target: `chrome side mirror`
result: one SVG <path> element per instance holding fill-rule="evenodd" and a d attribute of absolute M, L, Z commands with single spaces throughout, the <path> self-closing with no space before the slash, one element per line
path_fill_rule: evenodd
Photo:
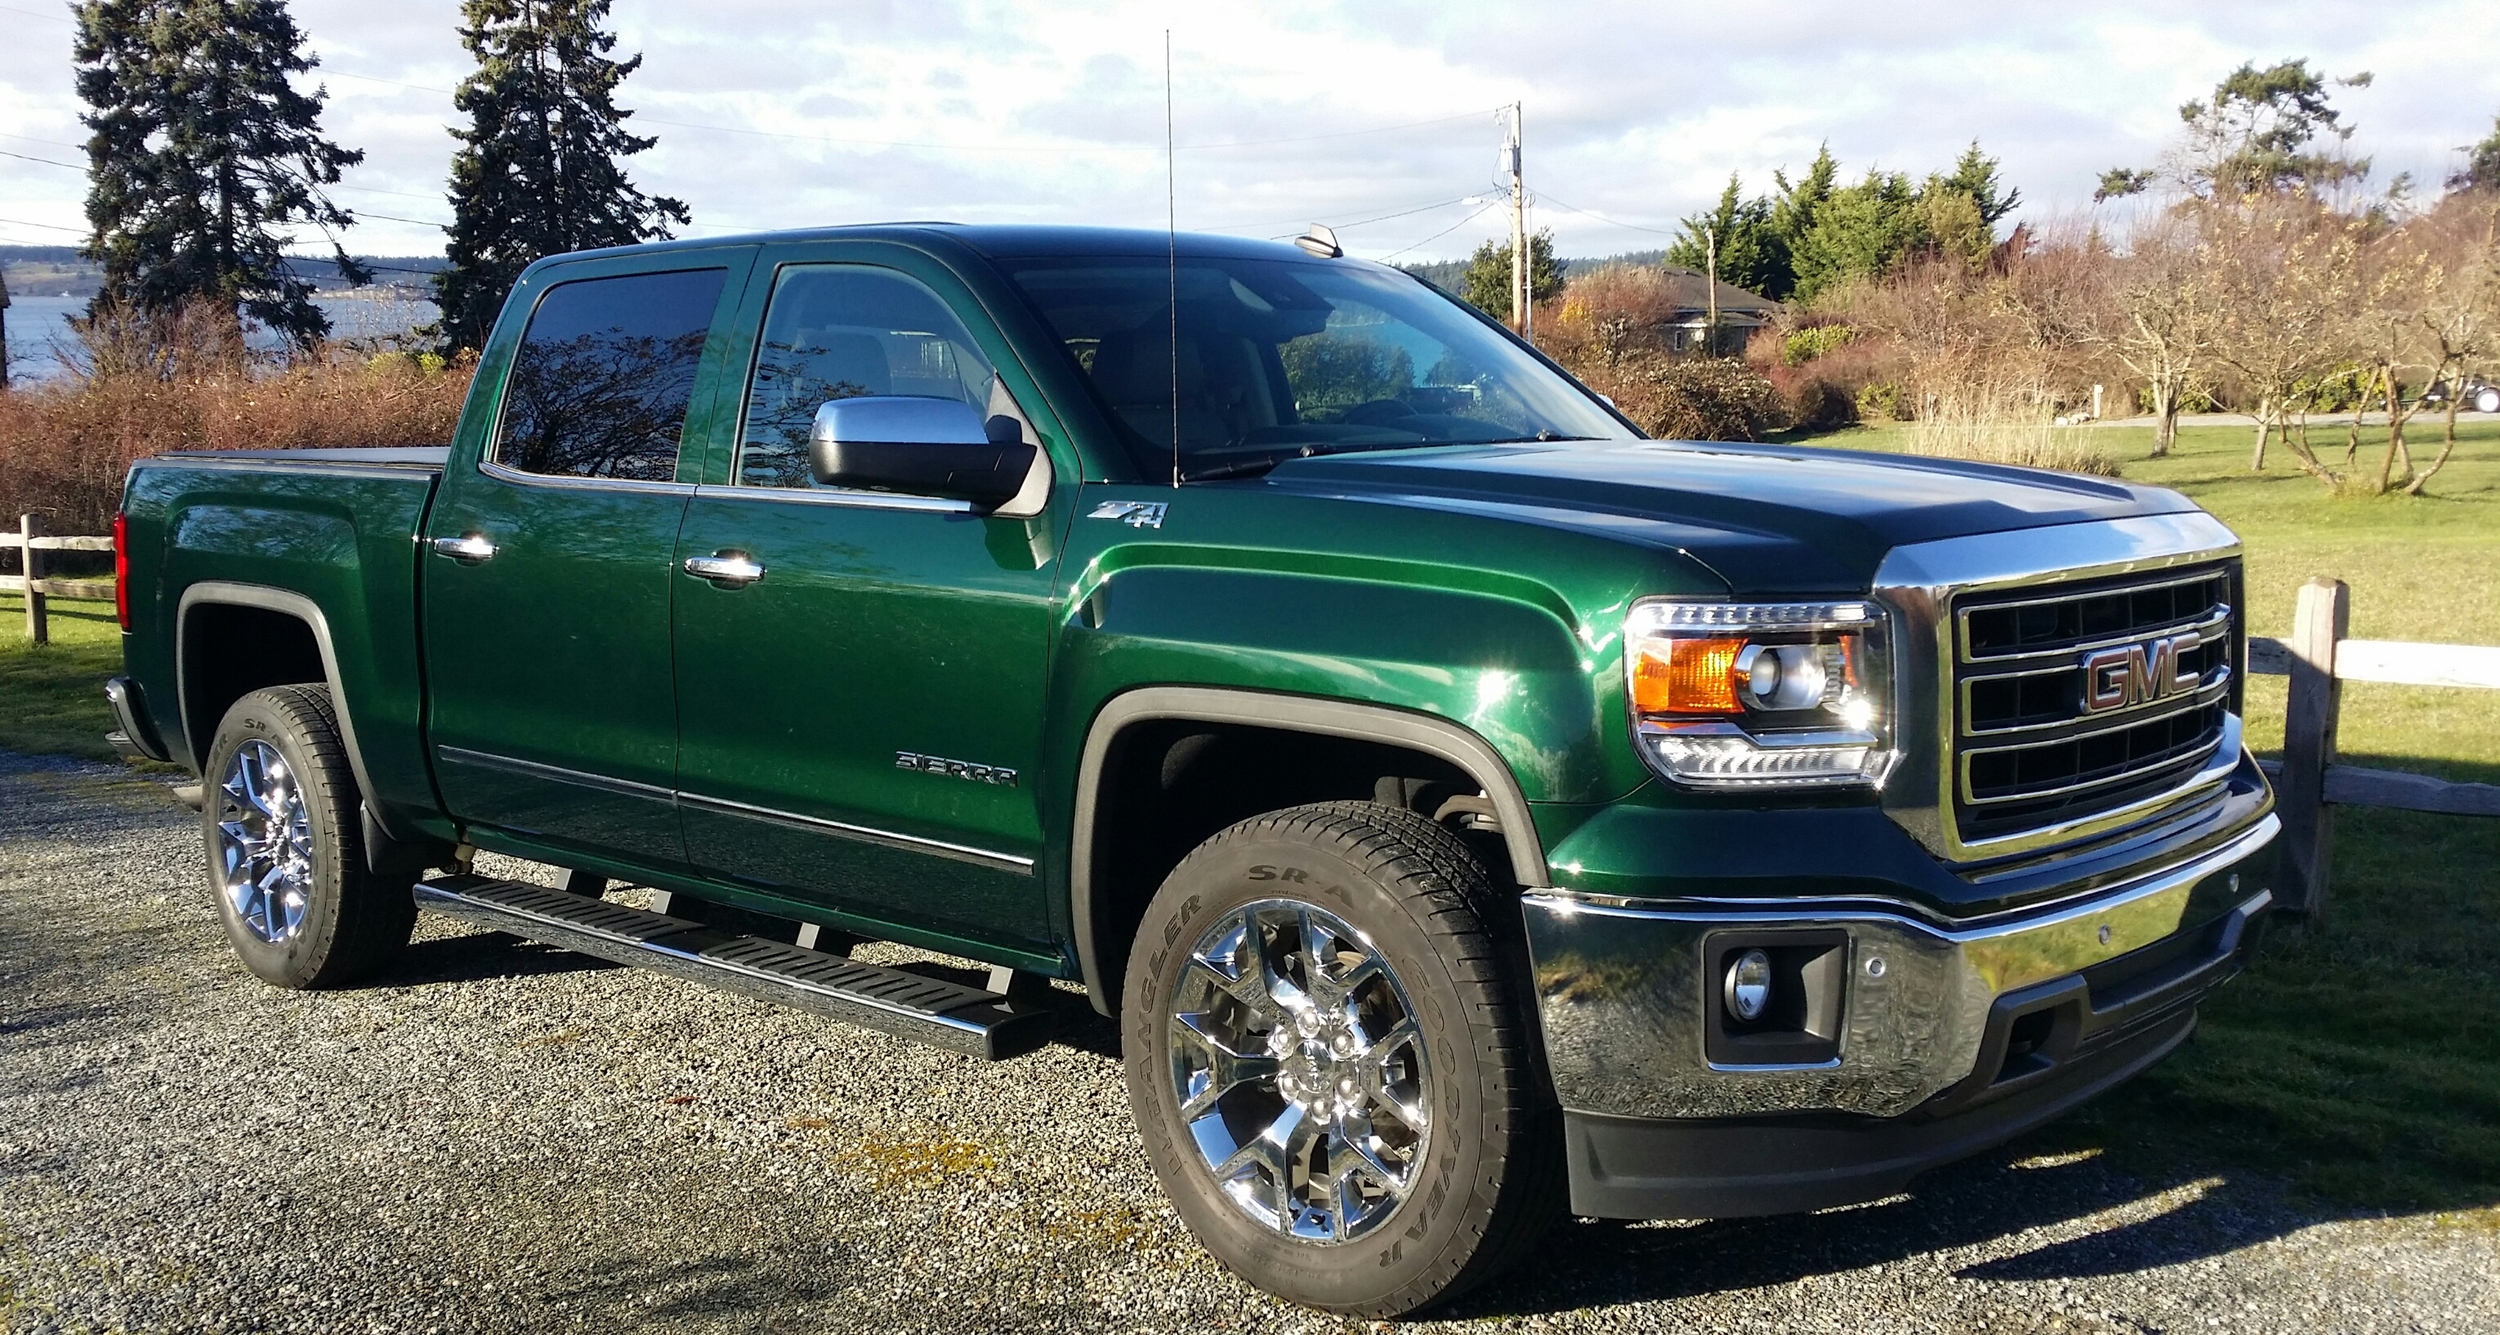
<path fill-rule="evenodd" d="M 1023 441 L 1020 423 L 1010 416 L 985 417 L 974 407 L 953 399 L 912 396 L 864 396 L 824 402 L 816 412 L 808 449 L 814 478 L 820 485 L 934 496 L 967 501 L 982 509 L 994 508 L 1015 496 L 1033 465 L 1037 447 Z"/>

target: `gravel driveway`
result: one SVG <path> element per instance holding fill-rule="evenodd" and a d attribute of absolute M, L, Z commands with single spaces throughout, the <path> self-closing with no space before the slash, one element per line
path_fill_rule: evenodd
<path fill-rule="evenodd" d="M 196 821 L 157 784 L 105 766 L 0 755 L 0 1325 L 12 1331 L 867 1331 L 1361 1329 L 1263 1298 L 1212 1264 L 1161 1203 L 1130 1129 L 1109 1027 L 1091 1022 L 1038 1054 L 993 1066 L 427 917 L 402 968 L 380 986 L 323 994 L 281 992 L 251 980 L 227 949 L 199 878 Z M 2500 1331 L 2500 1234 L 2491 1211 L 2460 1217 L 2341 1217 L 2292 1204 L 2263 1183 L 2223 1174 L 2150 1181 L 2020 1146 L 1931 1176 L 1915 1197 L 1815 1216 L 1708 1224 L 1562 1226 L 1534 1263 L 1452 1313 L 1456 1325 L 1525 1329 L 1850 1331 Z"/>

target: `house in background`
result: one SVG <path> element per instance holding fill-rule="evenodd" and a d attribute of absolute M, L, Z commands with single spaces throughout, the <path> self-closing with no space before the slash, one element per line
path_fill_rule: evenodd
<path fill-rule="evenodd" d="M 1702 271 L 1671 265 L 1662 265 L 1675 311 L 1664 327 L 1671 352 L 1705 352 L 1725 356 L 1739 355 L 1753 332 L 1769 324 L 1779 309 L 1779 303 L 1723 281 L 1715 283 L 1717 328 L 1714 335 L 1711 326 L 1712 282 Z"/>

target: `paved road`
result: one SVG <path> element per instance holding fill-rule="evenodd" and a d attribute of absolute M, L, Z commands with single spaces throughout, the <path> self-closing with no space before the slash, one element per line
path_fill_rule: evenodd
<path fill-rule="evenodd" d="M 1049 1331 L 1342 1330 L 1353 1326 L 1269 1301 L 1216 1268 L 1159 1202 L 1129 1127 L 1108 1031 L 1095 1024 L 1041 1053 L 994 1067 L 430 919 L 401 971 L 381 985 L 334 994 L 281 993 L 250 980 L 227 951 L 195 872 L 197 828 L 158 785 L 102 766 L 0 755 L 0 1327 L 13 1331 Z M 2500 1331 L 2500 1216 L 2333 1218 L 2227 1173 L 2147 1182 L 2032 1145 L 1934 1175 L 1915 1197 L 1817 1216 L 1727 1224 L 1565 1225 L 1527 1270 L 1469 1300 L 1454 1324 L 1500 1329 L 1849 1331 Z"/>

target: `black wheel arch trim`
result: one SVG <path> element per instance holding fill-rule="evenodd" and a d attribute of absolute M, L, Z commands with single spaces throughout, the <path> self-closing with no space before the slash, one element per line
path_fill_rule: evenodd
<path fill-rule="evenodd" d="M 362 796 L 369 799 L 374 789 L 359 743 L 326 614 L 310 596 L 269 586 L 223 581 L 202 581 L 185 587 L 177 606 L 175 665 L 177 703 L 185 746 L 192 752 L 193 768 L 202 771 L 208 761 L 199 744 L 203 724 L 212 732 L 217 721 L 194 719 L 188 694 L 189 614 L 198 605 L 221 605 L 252 607 L 291 616 L 307 624 L 316 644 L 339 723 L 341 739 Z M 365 804 L 378 828 L 395 839 L 416 840 L 416 832 L 399 830 L 369 801 Z"/>
<path fill-rule="evenodd" d="M 1173 720 L 1237 724 L 1384 743 L 1419 751 L 1450 763 L 1480 784 L 1493 804 L 1511 860 L 1513 877 L 1526 889 L 1546 888 L 1550 884 L 1545 856 L 1528 805 L 1507 762 L 1483 737 L 1447 718 L 1382 705 L 1227 688 L 1160 686 L 1132 689 L 1105 702 L 1089 728 L 1081 756 L 1071 830 L 1069 871 L 1071 925 L 1081 976 L 1095 1010 L 1107 1016 L 1114 1012 L 1095 925 L 1102 908 L 1093 876 L 1093 841 L 1104 769 L 1112 743 L 1131 726 L 1148 721 Z"/>

